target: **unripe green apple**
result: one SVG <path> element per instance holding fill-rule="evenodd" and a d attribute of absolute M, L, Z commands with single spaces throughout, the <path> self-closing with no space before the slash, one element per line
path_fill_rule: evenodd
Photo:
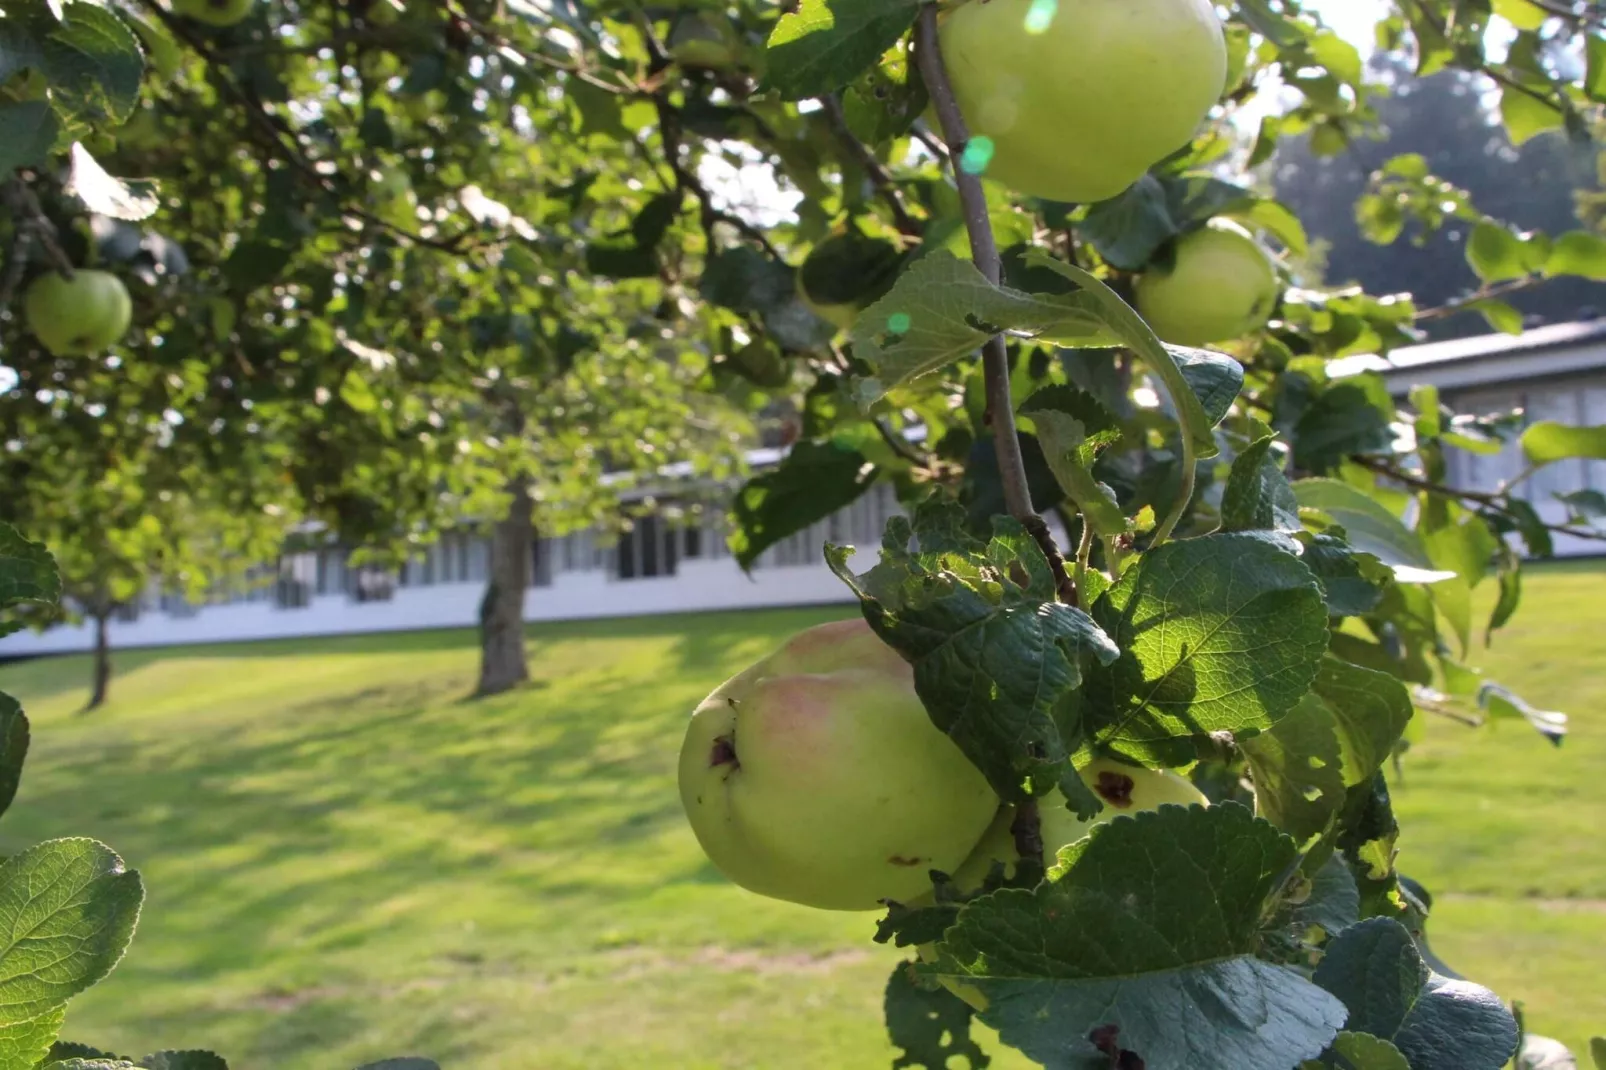
<path fill-rule="evenodd" d="M 679 791 L 693 829 L 708 858 L 732 881 L 759 894 L 824 909 L 874 910 L 886 899 L 909 901 L 930 888 L 929 870 L 950 872 L 962 863 L 995 816 L 999 801 L 983 776 L 948 737 L 933 725 L 914 690 L 910 666 L 858 619 L 819 626 L 795 635 L 782 648 L 720 686 L 694 711 L 679 759 Z"/>
<path fill-rule="evenodd" d="M 82 269 L 75 271 L 71 280 L 53 271 L 41 276 L 30 285 L 24 299 L 24 313 L 30 330 L 47 350 L 57 356 L 85 355 L 104 349 L 122 338 L 131 324 L 132 306 L 127 289 L 118 277 L 108 272 Z"/>
<path fill-rule="evenodd" d="M 892 242 L 850 230 L 827 238 L 814 247 L 797 272 L 797 293 L 805 305 L 818 316 L 844 331 L 851 330 L 860 312 L 889 292 L 903 266 L 904 256 Z"/>
<path fill-rule="evenodd" d="M 728 21 L 713 22 L 700 15 L 684 15 L 675 22 L 667 42 L 670 57 L 683 66 L 719 70 L 734 70 L 740 66 L 743 52 L 742 44 L 735 30 Z"/>
<path fill-rule="evenodd" d="M 1093 820 L 1083 821 L 1067 809 L 1064 798 L 1056 789 L 1039 800 L 1040 829 L 1045 849 L 1045 861 L 1051 868 L 1059 851 L 1085 837 L 1095 827 L 1124 815 L 1153 810 L 1165 805 L 1209 805 L 1209 801 L 1190 781 L 1169 771 L 1157 771 L 1100 758 L 1079 771 L 1082 780 L 1103 800 L 1104 808 Z M 1012 831 L 1016 808 L 1005 805 L 965 863 L 951 874 L 958 890 L 967 894 L 979 891 L 996 865 L 1003 865 L 1007 876 L 1012 876 L 1019 859 Z M 986 1009 L 988 1002 L 981 990 L 970 983 L 945 977 L 940 983 L 978 1011 Z M 918 949 L 921 959 L 933 962 L 936 950 L 929 944 Z M 933 900 L 925 897 L 912 905 L 929 905 Z"/>
<path fill-rule="evenodd" d="M 174 0 L 173 7 L 175 12 L 212 26 L 221 27 L 233 26 L 246 18 L 254 7 L 256 0 Z"/>
<path fill-rule="evenodd" d="M 1181 346 L 1201 346 L 1238 339 L 1264 327 L 1275 307 L 1281 289 L 1275 268 L 1268 254 L 1245 230 L 1219 219 L 1208 226 L 1181 237 L 1176 245 L 1174 263 L 1168 268 L 1152 268 L 1141 276 L 1135 289 L 1138 310 L 1162 340 Z"/>
<path fill-rule="evenodd" d="M 941 52 L 972 138 L 989 138 L 993 154 L 980 153 L 973 162 L 991 177 L 1022 193 L 1065 202 L 1097 202 L 1120 194 L 1157 162 L 1188 143 L 1225 88 L 1228 58 L 1223 29 L 1210 0 L 1062 0 L 1045 6 L 1036 0 L 970 0 L 951 10 L 940 26 Z"/>

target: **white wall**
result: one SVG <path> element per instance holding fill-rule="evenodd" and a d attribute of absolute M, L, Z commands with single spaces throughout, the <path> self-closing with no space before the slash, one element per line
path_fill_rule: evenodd
<path fill-rule="evenodd" d="M 460 582 L 398 589 L 390 601 L 357 602 L 342 594 L 315 597 L 307 608 L 280 609 L 271 600 L 204 607 L 188 616 L 176 616 L 157 610 L 145 611 L 135 622 L 112 621 L 109 638 L 114 648 L 208 643 L 292 637 L 476 626 L 484 584 Z M 681 561 L 677 576 L 623 581 L 602 570 L 557 574 L 551 586 L 529 588 L 525 602 L 525 619 L 539 621 L 794 605 L 851 603 L 853 594 L 822 564 L 762 569 L 747 577 L 731 559 Z M 22 632 L 0 640 L 0 655 L 11 656 L 89 650 L 93 636 L 89 626 L 55 628 L 43 633 Z"/>

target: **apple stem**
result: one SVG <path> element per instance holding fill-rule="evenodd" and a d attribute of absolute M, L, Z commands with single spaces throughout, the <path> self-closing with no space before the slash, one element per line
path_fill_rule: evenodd
<path fill-rule="evenodd" d="M 979 174 L 967 168 L 963 161 L 970 134 L 956 99 L 940 52 L 936 4 L 927 2 L 920 10 L 915 29 L 916 60 L 941 126 L 959 196 L 976 267 L 991 284 L 1001 285 L 1002 266 Z M 1013 409 L 1009 360 L 1003 336 L 999 334 L 989 338 L 982 349 L 988 420 L 993 430 L 1004 497 L 1009 513 L 1023 524 L 1045 554 L 1054 573 L 1059 598 L 1075 606 L 1078 593 L 1046 523 L 1033 507 Z"/>

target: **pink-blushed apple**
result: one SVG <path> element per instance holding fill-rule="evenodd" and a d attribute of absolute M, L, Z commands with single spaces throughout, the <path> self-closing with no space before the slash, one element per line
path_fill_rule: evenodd
<path fill-rule="evenodd" d="M 958 869 L 994 818 L 1000 803 L 988 783 L 954 743 L 933 725 L 915 692 L 910 666 L 860 619 L 822 625 L 797 634 L 773 654 L 721 685 L 694 711 L 680 755 L 679 782 L 682 801 L 695 834 L 710 859 L 732 882 L 760 894 L 826 910 L 874 910 L 885 900 L 910 900 L 930 889 L 930 871 Z"/>

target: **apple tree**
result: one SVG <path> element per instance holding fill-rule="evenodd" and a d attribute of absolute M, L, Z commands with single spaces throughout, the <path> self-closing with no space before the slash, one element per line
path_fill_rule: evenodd
<path fill-rule="evenodd" d="M 1472 668 L 1475 632 L 1495 633 L 1520 608 L 1521 549 L 1543 557 L 1556 533 L 1600 539 L 1582 506 L 1567 523 L 1549 523 L 1517 492 L 1526 476 L 1558 460 L 1606 456 L 1606 429 L 1534 424 L 1519 435 L 1529 471 L 1495 490 L 1448 485 L 1449 451 L 1500 452 L 1521 419 L 1450 411 L 1430 387 L 1398 404 L 1378 376 L 1330 374 L 1333 357 L 1385 351 L 1421 336 L 1411 295 L 1318 289 L 1299 274 L 1308 239 L 1296 216 L 1234 175 L 1274 158 L 1280 138 L 1302 133 L 1327 152 L 1368 133 L 1383 86 L 1367 81 L 1360 52 L 1295 3 L 1011 3 L 851 5 L 819 0 L 782 15 L 746 59 L 752 111 L 786 99 L 837 136 L 826 199 L 806 195 L 787 246 L 826 245 L 847 232 L 860 254 L 831 249 L 838 277 L 882 280 L 885 248 L 904 253 L 895 278 L 865 287 L 836 369 L 822 370 L 801 403 L 806 437 L 779 468 L 754 478 L 737 498 L 734 546 L 746 561 L 888 477 L 909 504 L 865 572 L 848 547 L 824 551 L 877 635 L 903 656 L 931 723 L 987 777 L 1001 806 L 957 872 L 945 863 L 973 832 L 955 820 L 952 840 L 885 857 L 925 869 L 933 882 L 913 898 L 885 876 L 880 940 L 919 950 L 887 987 L 887 1021 L 904 1066 L 986 1065 L 966 1025 L 974 1015 L 1034 1061 L 1053 1067 L 1503 1067 L 1517 1051 L 1518 1026 L 1495 994 L 1450 972 L 1425 940 L 1432 896 L 1394 868 L 1397 833 L 1382 772 L 1418 716 L 1522 717 L 1559 742 L 1566 717 L 1534 709 Z M 862 776 L 916 776 L 932 762 L 862 746 L 836 724 L 879 714 L 887 700 L 822 682 L 785 702 L 793 660 L 784 651 L 733 680 L 694 716 L 680 771 L 692 826 L 727 875 L 759 892 L 831 908 L 831 889 L 816 888 L 819 801 L 765 766 L 770 747 L 821 733 Z M 1556 130 L 1584 137 L 1605 100 L 1606 36 L 1585 4 L 1511 4 L 1399 3 L 1378 22 L 1378 42 L 1428 74 L 1450 64 L 1488 78 L 1513 141 Z M 1357 211 L 1380 244 L 1453 216 L 1471 224 L 1463 307 L 1509 327 L 1505 294 L 1556 277 L 1606 278 L 1606 242 L 1583 228 L 1555 235 L 1516 231 L 1406 155 L 1381 168 Z M 847 806 L 836 829 L 844 851 L 919 839 L 902 815 Z M 1237 117 L 1273 78 L 1296 99 L 1249 131 Z M 1213 803 L 1178 808 L 1148 778 L 1185 772 Z M 1498 583 L 1494 616 L 1475 622 L 1473 591 Z"/>

